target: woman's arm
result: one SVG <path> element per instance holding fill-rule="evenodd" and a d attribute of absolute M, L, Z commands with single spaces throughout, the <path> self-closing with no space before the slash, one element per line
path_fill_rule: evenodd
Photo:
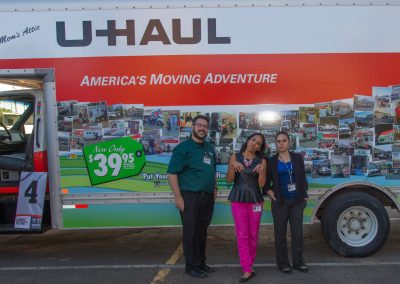
<path fill-rule="evenodd" d="M 300 167 L 302 171 L 301 175 L 303 176 L 305 183 L 305 190 L 308 190 L 308 183 L 306 175 L 304 161 L 303 157 L 299 154 L 298 153 L 299 157 Z"/>
<path fill-rule="evenodd" d="M 271 187 L 273 172 L 272 166 L 273 167 L 272 159 L 269 159 L 267 164 L 266 171 L 266 180 L 265 184 L 263 188 L 263 193 L 266 194 L 267 194 L 267 191 L 272 190 L 272 185 Z"/>
<path fill-rule="evenodd" d="M 267 166 L 266 181 L 265 187 L 264 185 L 263 189 L 263 193 L 269 196 L 270 199 L 276 201 L 275 194 L 272 187 L 273 173 L 273 163 L 271 158 Z"/>

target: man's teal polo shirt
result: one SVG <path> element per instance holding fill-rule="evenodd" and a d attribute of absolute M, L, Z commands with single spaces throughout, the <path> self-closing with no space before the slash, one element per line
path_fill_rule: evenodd
<path fill-rule="evenodd" d="M 170 174 L 176 174 L 178 178 L 178 183 L 180 191 L 204 192 L 213 193 L 215 188 L 216 162 L 216 157 L 215 152 L 212 146 L 209 142 L 197 143 L 191 138 L 176 146 L 170 161 L 167 172 Z"/>

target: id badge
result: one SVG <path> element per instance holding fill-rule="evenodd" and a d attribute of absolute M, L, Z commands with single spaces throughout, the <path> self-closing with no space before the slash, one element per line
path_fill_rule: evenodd
<path fill-rule="evenodd" d="M 259 204 L 254 204 L 253 207 L 253 212 L 261 212 L 262 210 L 262 206 Z"/>
<path fill-rule="evenodd" d="M 211 163 L 211 158 L 207 155 L 208 156 L 204 156 L 203 160 L 203 164 L 204 163 L 208 165 L 212 164 Z"/>
<path fill-rule="evenodd" d="M 288 191 L 291 192 L 296 191 L 296 186 L 293 182 L 292 184 L 288 184 Z"/>

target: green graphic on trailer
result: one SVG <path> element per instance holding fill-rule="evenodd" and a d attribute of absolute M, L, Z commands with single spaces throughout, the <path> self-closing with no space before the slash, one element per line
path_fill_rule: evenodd
<path fill-rule="evenodd" d="M 92 185 L 95 185 L 120 179 L 136 175 L 140 173 L 145 163 L 145 157 L 142 144 L 138 142 L 130 137 L 126 137 L 87 146 L 86 145 L 83 149 L 86 165 Z"/>

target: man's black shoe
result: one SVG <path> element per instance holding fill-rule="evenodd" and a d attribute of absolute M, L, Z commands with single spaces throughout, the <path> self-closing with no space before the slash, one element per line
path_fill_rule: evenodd
<path fill-rule="evenodd" d="M 212 267 L 206 264 L 203 265 L 202 266 L 201 264 L 200 269 L 207 273 L 211 273 L 215 271 L 216 270 Z"/>
<path fill-rule="evenodd" d="M 307 273 L 309 271 L 308 267 L 304 264 L 297 266 L 293 266 L 293 269 L 298 270 L 304 273 Z"/>
<path fill-rule="evenodd" d="M 207 277 L 207 273 L 202 270 L 199 268 L 193 268 L 187 271 L 185 271 L 185 273 L 193 277 L 198 278 L 203 278 Z"/>

